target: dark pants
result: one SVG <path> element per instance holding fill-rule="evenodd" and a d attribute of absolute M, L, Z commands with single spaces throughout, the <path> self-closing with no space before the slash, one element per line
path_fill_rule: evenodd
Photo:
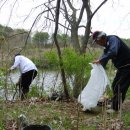
<path fill-rule="evenodd" d="M 120 109 L 121 102 L 122 104 L 125 99 L 127 91 L 130 85 L 130 67 L 125 67 L 127 68 L 123 68 L 118 70 L 116 75 L 112 84 L 113 93 L 112 104 L 112 108 L 117 111 Z"/>
<path fill-rule="evenodd" d="M 31 70 L 27 72 L 22 74 L 20 78 L 19 85 L 20 97 L 22 101 L 26 96 L 26 95 L 29 91 L 29 87 L 33 80 L 36 76 L 37 75 L 37 71 L 35 70 Z"/>

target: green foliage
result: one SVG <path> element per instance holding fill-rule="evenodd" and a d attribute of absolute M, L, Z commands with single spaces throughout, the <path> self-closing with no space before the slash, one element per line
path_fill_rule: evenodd
<path fill-rule="evenodd" d="M 57 34 L 57 36 L 58 42 L 60 46 L 63 45 L 69 44 L 71 40 L 69 39 L 71 39 L 68 35 L 64 34 Z M 54 35 L 52 34 L 51 38 L 52 36 L 51 40 L 52 38 L 52 41 L 54 41 L 53 38 Z"/>
<path fill-rule="evenodd" d="M 59 35 L 59 33 L 57 36 L 59 44 L 64 44 L 69 42 L 70 40 L 69 36 L 64 34 Z"/>
<path fill-rule="evenodd" d="M 130 112 L 126 112 L 128 113 L 124 113 L 122 116 L 124 122 L 126 127 L 128 127 L 130 124 L 130 115 L 129 117 L 130 113 Z"/>
<path fill-rule="evenodd" d="M 46 32 L 36 32 L 34 36 L 33 37 L 33 42 L 39 44 L 46 44 L 48 42 L 49 34 Z"/>
<path fill-rule="evenodd" d="M 29 33 L 27 30 L 23 29 L 16 29 L 15 31 L 18 33 Z"/>
<path fill-rule="evenodd" d="M 35 63 L 38 68 L 46 68 L 46 64 L 44 58 L 41 57 L 37 58 L 34 57 L 30 59 Z"/>
<path fill-rule="evenodd" d="M 75 82 L 74 84 L 78 85 L 80 90 L 77 91 L 79 91 L 86 85 L 88 78 L 89 80 L 91 67 L 89 64 L 89 62 L 91 62 L 93 58 L 93 56 L 89 54 L 81 55 L 76 52 L 72 49 L 67 48 L 62 50 L 62 58 L 63 66 L 62 66 L 64 69 L 66 74 L 66 78 L 69 79 L 74 80 Z M 44 58 L 43 58 L 45 62 L 43 63 L 46 64 L 46 69 L 56 70 L 60 70 L 59 61 L 59 60 L 56 50 L 50 50 L 52 51 L 48 51 L 44 53 Z M 69 85 L 68 86 L 69 91 L 70 89 L 72 89 Z M 68 92 L 70 92 L 71 95 L 71 91 Z"/>
<path fill-rule="evenodd" d="M 4 70 L 0 68 L 0 88 L 2 88 L 5 81 L 5 77 Z"/>
<path fill-rule="evenodd" d="M 62 50 L 62 58 L 63 66 L 62 66 L 64 69 L 66 74 L 66 78 L 69 79 L 74 80 L 75 82 L 74 84 L 78 85 L 80 90 L 79 91 L 84 87 L 88 79 L 89 79 L 91 67 L 89 64 L 90 61 L 91 63 L 93 56 L 89 54 L 81 55 L 76 52 L 72 49 L 67 48 Z M 56 69 L 58 70 L 60 69 L 59 64 L 59 59 L 57 54 L 55 50 L 52 50 L 44 53 L 44 58 L 49 69 L 54 69 L 52 70 Z M 69 87 L 68 85 L 68 89 L 70 89 Z M 69 92 L 71 92 L 70 90 Z"/>
<path fill-rule="evenodd" d="M 4 126 L 0 121 L 0 130 L 4 130 Z"/>
<path fill-rule="evenodd" d="M 127 99 L 130 100 L 130 86 L 129 88 L 126 95 Z"/>
<path fill-rule="evenodd" d="M 51 69 L 55 69 L 53 68 L 58 69 L 59 67 L 59 63 L 58 56 L 56 50 L 50 50 L 52 51 L 45 52 L 44 55 L 44 59 L 47 65 L 46 64 L 47 68 Z"/>
<path fill-rule="evenodd" d="M 82 55 L 81 55 L 77 53 L 72 49 L 65 49 L 63 53 L 63 60 L 64 68 L 68 75 L 73 75 L 82 74 L 80 73 L 86 74 L 87 71 L 87 74 L 90 70 L 90 66 L 89 64 L 92 60 L 92 56 L 88 54 Z"/>
<path fill-rule="evenodd" d="M 76 93 L 75 95 L 77 96 L 80 92 L 84 87 L 86 84 L 90 76 L 90 74 L 91 66 L 89 64 L 92 60 L 93 57 L 89 54 L 86 54 L 82 55 L 76 52 L 72 49 L 65 49 L 63 52 L 63 66 L 65 70 L 67 78 L 69 78 L 73 80 L 74 82 L 74 86 L 78 86 L 78 90 L 77 88 Z"/>
<path fill-rule="evenodd" d="M 0 25 L 0 36 L 7 37 L 11 34 L 10 33 L 14 32 L 12 31 L 14 30 L 10 27 Z"/>
<path fill-rule="evenodd" d="M 39 97 L 40 96 L 40 92 L 38 88 L 35 86 L 34 86 L 30 89 L 29 96 L 30 97 Z"/>
<path fill-rule="evenodd" d="M 63 62 L 63 68 L 64 68 L 67 75 L 76 75 L 81 73 L 85 74 L 87 71 L 87 74 L 90 70 L 90 66 L 91 67 L 89 64 L 89 62 L 91 62 L 93 57 L 89 54 L 81 55 L 77 53 L 72 49 L 64 49 L 62 54 Z M 58 69 L 59 67 L 59 60 L 56 50 L 50 50 L 52 51 L 45 52 L 44 55 L 44 61 L 45 59 L 47 66 L 48 64 L 48 68 L 54 68 Z"/>
<path fill-rule="evenodd" d="M 129 46 L 130 46 L 130 39 L 121 39 Z"/>

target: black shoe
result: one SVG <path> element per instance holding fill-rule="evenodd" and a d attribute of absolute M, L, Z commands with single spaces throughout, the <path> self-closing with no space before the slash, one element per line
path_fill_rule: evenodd
<path fill-rule="evenodd" d="M 112 100 L 110 99 L 108 99 L 104 101 L 98 101 L 97 106 L 105 106 L 106 104 L 109 105 L 111 104 Z"/>

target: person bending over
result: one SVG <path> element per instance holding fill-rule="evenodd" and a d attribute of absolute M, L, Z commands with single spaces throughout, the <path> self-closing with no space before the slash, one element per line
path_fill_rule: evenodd
<path fill-rule="evenodd" d="M 8 70 L 11 71 L 17 68 L 19 69 L 21 74 L 19 79 L 17 83 L 16 84 L 18 87 L 19 85 L 19 92 L 21 100 L 24 100 L 26 98 L 27 94 L 29 91 L 29 87 L 33 80 L 37 75 L 37 68 L 33 62 L 31 60 L 24 56 L 20 54 L 16 54 L 14 59 L 14 63 L 13 66 Z"/>
<path fill-rule="evenodd" d="M 112 60 L 112 62 L 117 69 L 117 72 L 112 84 L 113 95 L 112 102 L 111 110 L 109 111 L 108 109 L 108 112 L 112 112 L 117 111 L 120 109 L 121 103 L 123 103 L 125 99 L 127 91 L 130 85 L 130 49 L 118 36 L 114 35 L 105 35 L 107 34 L 101 31 L 96 31 L 92 34 L 93 42 L 99 45 L 104 47 L 104 52 L 101 57 L 97 60 L 93 61 L 93 63 L 100 64 L 101 64 L 104 68 L 110 59 Z"/>

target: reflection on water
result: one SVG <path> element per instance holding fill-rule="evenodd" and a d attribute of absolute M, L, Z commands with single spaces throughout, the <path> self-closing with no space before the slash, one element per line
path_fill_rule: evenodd
<path fill-rule="evenodd" d="M 46 91 L 51 89 L 52 88 L 56 89 L 58 87 L 62 86 L 62 82 L 60 73 L 53 71 L 49 72 L 51 71 L 48 72 L 40 73 L 39 72 L 36 78 L 34 80 L 31 85 L 34 85 L 40 88 L 41 87 L 45 89 L 43 90 L 47 90 Z M 8 82 L 13 82 L 14 84 L 18 81 L 20 74 L 18 73 L 11 73 L 9 79 L 10 81 Z M 70 86 L 72 86 L 72 81 L 71 83 L 70 79 L 66 80 L 70 83 Z"/>
<path fill-rule="evenodd" d="M 60 73 L 54 72 L 48 72 L 46 73 L 38 73 L 37 77 L 35 78 L 31 85 L 35 85 L 40 88 L 41 87 L 45 89 L 43 90 L 50 90 L 50 88 L 52 88 L 60 86 L 62 83 Z M 19 73 L 14 73 L 10 74 L 10 79 L 9 80 L 15 84 L 18 80 L 20 75 Z"/>
<path fill-rule="evenodd" d="M 61 77 L 60 73 L 52 71 L 50 73 L 50 71 L 48 72 L 40 73 L 39 72 L 37 76 L 32 83 L 30 87 L 34 85 L 40 89 L 46 91 L 48 94 L 50 91 L 51 90 L 55 90 L 60 89 L 61 86 L 63 86 L 62 83 Z M 21 73 L 16 72 L 18 73 L 11 73 L 8 77 L 8 84 L 11 84 L 12 87 L 15 87 L 15 85 L 19 78 L 20 74 Z M 5 94 L 3 93 L 5 93 L 4 90 L 1 90 L 0 93 L 0 97 L 4 97 Z M 11 94 L 9 93 L 15 93 L 14 92 L 14 90 L 13 90 L 10 92 L 10 90 L 8 90 L 8 98 L 11 98 L 9 97 L 13 95 Z M 72 86 L 72 82 L 70 80 L 66 80 L 69 82 L 70 86 Z"/>

